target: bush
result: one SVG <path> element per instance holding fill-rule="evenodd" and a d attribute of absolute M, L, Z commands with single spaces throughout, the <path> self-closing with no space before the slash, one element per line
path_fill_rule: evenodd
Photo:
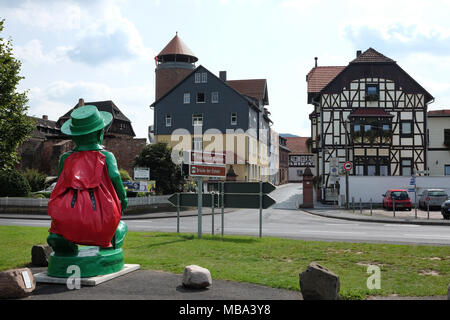
<path fill-rule="evenodd" d="M 46 175 L 42 173 L 35 169 L 27 169 L 23 174 L 27 180 L 30 186 L 32 192 L 40 191 L 44 189 L 45 187 L 45 183 Z"/>
<path fill-rule="evenodd" d="M 122 181 L 131 181 L 132 179 L 128 172 L 126 170 L 122 169 L 119 170 L 119 171 L 121 178 Z"/>
<path fill-rule="evenodd" d="M 4 171 L 0 172 L 0 197 L 26 197 L 30 194 L 31 190 L 30 186 L 27 180 L 18 170 L 12 169 L 13 170 Z"/>

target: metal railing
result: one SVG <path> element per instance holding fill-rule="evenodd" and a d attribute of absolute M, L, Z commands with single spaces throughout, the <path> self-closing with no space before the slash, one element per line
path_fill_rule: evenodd
<path fill-rule="evenodd" d="M 5 197 L 0 197 L 0 207 L 47 207 L 49 199 L 45 198 L 27 198 Z M 150 205 L 169 204 L 168 197 L 169 199 L 170 195 L 164 195 L 162 196 L 154 196 L 144 197 L 128 198 L 128 207 L 146 206 Z"/>

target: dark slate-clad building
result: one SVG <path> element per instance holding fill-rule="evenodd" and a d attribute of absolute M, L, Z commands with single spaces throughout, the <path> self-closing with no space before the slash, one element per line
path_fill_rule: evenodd
<path fill-rule="evenodd" d="M 228 171 L 232 164 L 237 180 L 267 180 L 269 164 L 270 128 L 271 123 L 270 114 L 266 107 L 269 103 L 268 96 L 267 83 L 266 79 L 228 80 L 226 72 L 222 71 L 218 77 L 203 66 L 194 67 L 194 62 L 198 60 L 184 44 L 176 45 L 172 42 L 180 41 L 177 35 L 157 57 L 158 62 L 156 70 L 156 89 L 161 86 L 160 81 L 165 82 L 170 78 L 167 74 L 164 78 L 158 74 L 163 70 L 171 70 L 174 74 L 179 72 L 180 66 L 190 71 L 185 77 L 159 98 L 150 106 L 154 112 L 154 123 L 152 132 L 155 138 L 155 142 L 166 142 L 172 147 L 185 151 L 195 150 L 212 151 L 227 154 Z M 167 48 L 170 44 L 172 49 L 169 54 Z M 176 68 L 173 61 L 177 60 Z M 182 63 L 177 62 L 182 59 Z"/>

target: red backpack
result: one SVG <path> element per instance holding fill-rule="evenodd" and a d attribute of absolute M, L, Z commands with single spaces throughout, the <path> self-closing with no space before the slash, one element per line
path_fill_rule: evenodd
<path fill-rule="evenodd" d="M 121 206 L 117 194 L 109 177 L 104 155 L 98 151 L 82 151 L 73 153 L 66 158 L 63 169 L 54 190 L 51 195 L 48 206 L 48 214 L 53 218 L 49 232 L 60 235 L 71 242 L 84 245 L 93 245 L 103 247 L 111 246 L 111 242 L 121 218 Z"/>

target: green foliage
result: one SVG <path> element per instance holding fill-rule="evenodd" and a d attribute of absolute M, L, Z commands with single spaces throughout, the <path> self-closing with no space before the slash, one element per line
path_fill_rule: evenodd
<path fill-rule="evenodd" d="M 147 145 L 142 151 L 140 155 L 135 158 L 134 165 L 140 167 L 146 167 L 150 168 L 151 179 L 156 181 L 158 193 L 165 194 L 170 194 L 181 191 L 185 181 L 181 171 L 181 167 L 172 162 L 172 156 L 171 158 L 172 149 L 168 147 L 167 143 L 157 143 L 155 144 Z"/>
<path fill-rule="evenodd" d="M 34 198 L 50 198 L 51 194 L 51 192 L 46 192 L 42 191 L 44 192 L 35 192 L 31 194 L 31 197 Z"/>
<path fill-rule="evenodd" d="M 17 152 L 18 147 L 31 135 L 35 127 L 35 123 L 31 118 L 27 117 L 26 112 L 28 109 L 26 92 L 20 93 L 16 92 L 19 81 L 23 79 L 19 74 L 21 66 L 21 62 L 14 58 L 11 40 L 6 41 L 0 36 L 0 137 L 0 171 L 12 169 L 19 160 L 19 156 Z M 4 20 L 0 20 L 0 32 L 3 31 L 3 26 Z"/>
<path fill-rule="evenodd" d="M 45 188 L 45 183 L 46 175 L 42 173 L 35 169 L 27 169 L 23 174 L 27 180 L 30 186 L 32 192 L 34 192 L 42 190 Z"/>
<path fill-rule="evenodd" d="M 30 193 L 31 189 L 29 184 L 26 178 L 18 171 L 14 169 L 9 170 L 5 170 L 0 173 L 0 197 L 27 197 Z"/>
<path fill-rule="evenodd" d="M 121 178 L 122 181 L 131 181 L 132 179 L 128 172 L 124 169 L 120 169 L 119 171 Z"/>

